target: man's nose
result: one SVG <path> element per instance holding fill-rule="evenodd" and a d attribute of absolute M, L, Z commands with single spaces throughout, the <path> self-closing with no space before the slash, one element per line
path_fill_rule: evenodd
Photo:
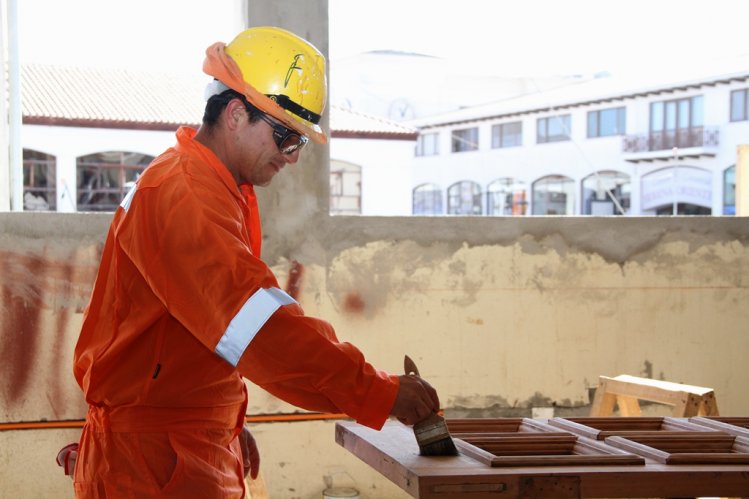
<path fill-rule="evenodd" d="M 297 162 L 300 156 L 301 150 L 302 149 L 298 149 L 293 152 L 289 154 L 282 154 L 287 164 L 293 164 Z"/>

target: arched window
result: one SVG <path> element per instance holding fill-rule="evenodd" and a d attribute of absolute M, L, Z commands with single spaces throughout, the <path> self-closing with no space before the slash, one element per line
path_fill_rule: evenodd
<path fill-rule="evenodd" d="M 147 165 L 153 160 L 152 156 L 131 152 L 114 151 L 93 154 L 77 158 L 77 211 L 114 211 Z"/>
<path fill-rule="evenodd" d="M 448 208 L 447 213 L 453 215 L 482 215 L 482 195 L 480 186 L 478 183 L 470 181 L 461 181 L 454 184 L 448 188 Z"/>
<path fill-rule="evenodd" d="M 412 211 L 413 215 L 439 215 L 444 214 L 442 193 L 441 189 L 435 184 L 423 184 L 413 189 L 413 206 Z"/>
<path fill-rule="evenodd" d="M 620 215 L 627 214 L 630 210 L 631 188 L 631 180 L 629 175 L 614 171 L 599 171 L 585 178 L 582 183 L 582 215 Z"/>
<path fill-rule="evenodd" d="M 486 196 L 487 198 L 487 215 L 501 216 L 520 215 L 525 215 L 527 211 L 526 189 L 524 183 L 519 182 L 512 178 L 507 177 L 498 179 L 488 184 Z"/>
<path fill-rule="evenodd" d="M 684 165 L 677 165 L 673 167 L 663 168 L 642 176 L 641 199 L 641 209 L 644 214 L 667 215 L 710 215 L 712 211 L 712 173 L 705 169 Z"/>
<path fill-rule="evenodd" d="M 361 214 L 361 206 L 362 188 L 361 181 L 362 177 L 361 170 L 361 166 L 346 162 L 334 160 L 331 161 L 330 176 L 330 214 L 335 215 L 357 215 Z"/>
<path fill-rule="evenodd" d="M 56 157 L 34 150 L 23 149 L 23 210 L 28 211 L 56 211 Z"/>
<path fill-rule="evenodd" d="M 540 179 L 533 183 L 532 190 L 533 194 L 532 215 L 570 215 L 574 214 L 574 181 L 569 177 L 558 175 L 550 175 Z"/>
<path fill-rule="evenodd" d="M 735 178 L 736 170 L 736 166 L 734 165 L 724 170 L 723 181 L 723 214 L 728 215 L 736 215 L 736 182 Z"/>

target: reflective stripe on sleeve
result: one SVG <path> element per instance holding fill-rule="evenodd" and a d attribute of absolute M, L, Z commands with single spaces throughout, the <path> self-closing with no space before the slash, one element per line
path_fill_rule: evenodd
<path fill-rule="evenodd" d="M 235 367 L 245 350 L 258 332 L 276 310 L 282 306 L 297 303 L 292 297 L 279 288 L 261 288 L 248 299 L 230 323 L 217 345 L 215 351 L 218 355 Z"/>
<path fill-rule="evenodd" d="M 122 201 L 120 205 L 126 212 L 128 211 L 134 195 L 137 189 L 137 184 L 135 184 L 129 191 L 126 195 Z"/>

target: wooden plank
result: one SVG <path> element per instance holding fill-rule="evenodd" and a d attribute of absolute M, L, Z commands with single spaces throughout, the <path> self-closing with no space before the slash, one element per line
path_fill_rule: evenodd
<path fill-rule="evenodd" d="M 608 416 L 612 415 L 616 404 L 616 396 L 608 391 L 608 382 L 610 378 L 599 376 L 599 384 L 596 390 L 592 404 L 590 414 L 592 416 Z"/>
<path fill-rule="evenodd" d="M 646 436 L 650 434 L 676 434 L 683 431 L 705 431 L 706 427 L 691 423 L 685 418 L 661 417 L 590 417 L 562 418 L 558 417 L 549 420 L 549 425 L 555 428 L 560 429 L 588 438 L 603 440 L 610 436 Z"/>
<path fill-rule="evenodd" d="M 667 459 L 667 464 L 749 464 L 749 454 L 720 453 L 688 452 L 672 453 Z"/>
<path fill-rule="evenodd" d="M 701 397 L 691 393 L 682 392 L 677 402 L 673 408 L 673 416 L 678 417 L 680 416 L 687 417 L 697 416 L 702 402 Z"/>
<path fill-rule="evenodd" d="M 697 424 L 703 427 L 725 432 L 736 436 L 749 438 L 749 418 L 721 417 L 711 417 L 697 416 L 697 417 L 688 418 L 690 422 Z"/>
<path fill-rule="evenodd" d="M 609 379 L 607 383 L 607 388 L 608 392 L 618 396 L 628 396 L 669 405 L 675 405 L 681 401 L 684 391 L 673 387 L 674 384 L 665 382 L 658 384 L 652 383 L 654 380 L 633 377 L 624 375 Z"/>
<path fill-rule="evenodd" d="M 452 419 L 446 418 L 446 423 L 451 434 L 456 433 L 494 432 L 516 432 L 521 431 L 521 427 L 523 422 L 523 418 L 488 418 L 484 419 L 478 418 L 474 418 Z"/>
<path fill-rule="evenodd" d="M 641 416 L 641 410 L 638 399 L 637 397 L 621 395 L 616 395 L 616 399 L 618 407 L 620 412 L 620 416 L 625 417 L 637 417 Z"/>
<path fill-rule="evenodd" d="M 619 383 L 626 385 L 636 385 L 653 388 L 655 393 L 668 392 L 676 393 L 681 392 L 686 392 L 702 396 L 714 391 L 712 388 L 698 386 L 653 379 L 637 377 L 629 375 L 619 375 L 613 378 L 615 381 L 613 393 L 620 393 L 617 389 L 622 386 Z M 660 397 L 667 397 L 667 395 L 657 395 Z"/>
<path fill-rule="evenodd" d="M 699 408 L 698 415 L 705 416 L 718 416 L 719 412 L 716 398 L 714 392 L 710 391 L 712 392 L 707 393 L 702 396 L 702 401 Z"/>

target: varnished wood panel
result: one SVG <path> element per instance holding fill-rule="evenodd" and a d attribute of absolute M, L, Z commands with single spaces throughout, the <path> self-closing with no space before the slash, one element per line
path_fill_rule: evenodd
<path fill-rule="evenodd" d="M 740 497 L 749 495 L 749 464 L 718 460 L 709 464 L 697 464 L 683 457 L 693 453 L 672 452 L 674 447 L 656 451 L 682 456 L 679 464 L 671 464 L 644 457 L 641 464 L 621 464 L 603 465 L 592 459 L 583 463 L 566 463 L 556 462 L 548 466 L 528 465 L 519 461 L 513 466 L 493 466 L 490 459 L 479 459 L 464 451 L 460 444 L 461 455 L 448 457 L 420 457 L 412 429 L 396 422 L 388 422 L 380 432 L 349 422 L 337 422 L 336 427 L 336 441 L 415 498 L 424 499 L 478 499 L 534 497 L 538 498 L 583 497 L 685 497 L 708 496 Z M 725 454 L 729 441 L 724 433 L 713 432 L 702 443 L 714 446 L 715 454 Z M 623 450 L 607 443 L 609 439 L 627 439 L 615 436 L 599 442 L 582 436 L 584 442 L 589 442 L 619 451 Z M 738 437 L 729 444 L 739 454 L 746 450 Z M 524 438 L 537 432 L 520 432 L 516 422 L 510 422 L 505 429 L 516 423 L 513 433 L 529 433 L 521 437 L 509 437 L 505 439 Z M 551 427 L 551 433 L 560 432 L 545 420 L 540 420 L 538 428 Z M 481 433 L 481 426 L 474 421 L 470 433 Z M 504 425 L 501 421 L 493 421 L 493 433 Z"/>

